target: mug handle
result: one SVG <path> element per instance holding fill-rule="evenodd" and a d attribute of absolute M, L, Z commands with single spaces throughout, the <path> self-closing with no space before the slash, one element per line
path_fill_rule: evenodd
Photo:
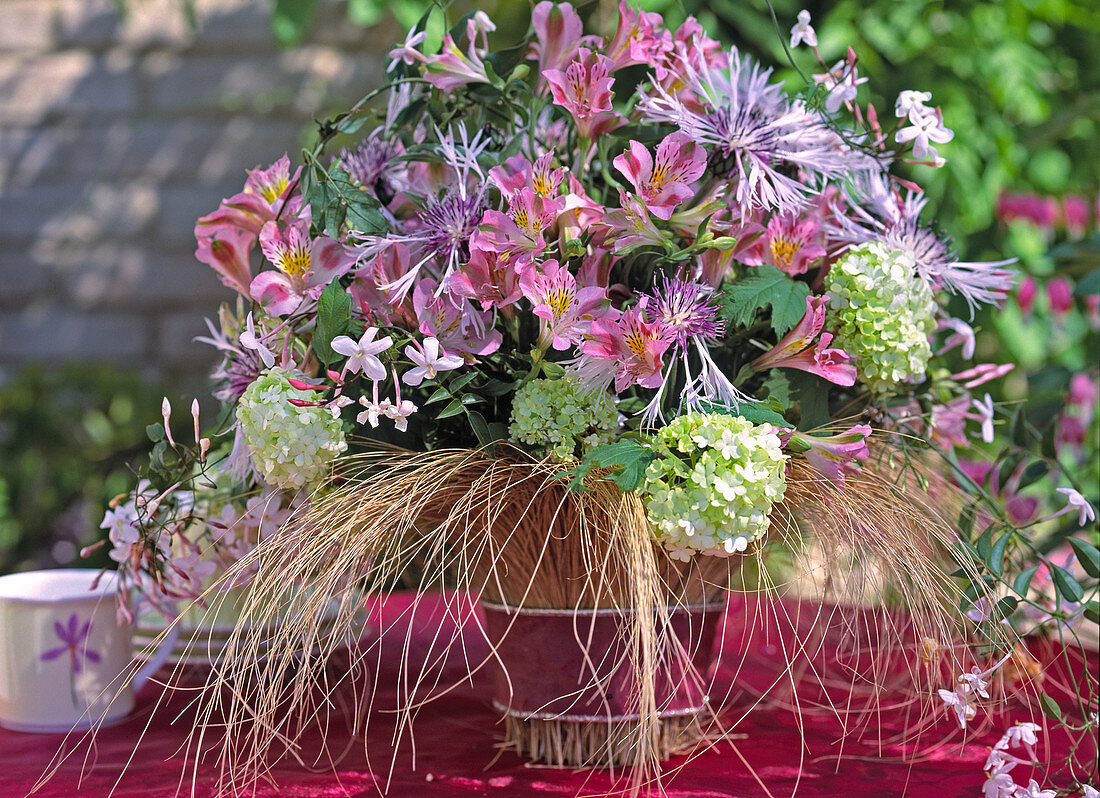
<path fill-rule="evenodd" d="M 152 675 L 162 667 L 174 650 L 180 634 L 179 622 L 173 624 L 153 655 L 136 671 L 131 681 L 134 692 L 140 691 Z"/>

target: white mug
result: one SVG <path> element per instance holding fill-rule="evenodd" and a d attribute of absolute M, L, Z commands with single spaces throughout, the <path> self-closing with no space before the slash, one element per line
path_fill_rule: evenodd
<path fill-rule="evenodd" d="M 122 675 L 131 672 L 131 627 L 116 617 L 118 584 L 115 573 L 86 569 L 62 569 L 19 573 L 0 577 L 0 725 L 11 730 L 52 734 L 121 722 L 134 707 L 134 694 L 169 657 L 174 641 L 169 640 L 128 680 Z"/>

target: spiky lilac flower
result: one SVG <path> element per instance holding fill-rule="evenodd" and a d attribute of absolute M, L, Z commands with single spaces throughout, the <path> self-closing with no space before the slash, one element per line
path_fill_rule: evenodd
<path fill-rule="evenodd" d="M 351 179 L 374 193 L 384 202 L 392 198 L 393 190 L 389 177 L 394 159 L 402 154 L 403 148 L 398 139 L 383 139 L 376 131 L 352 150 L 342 149 L 337 159 L 338 165 L 349 173 Z"/>
<path fill-rule="evenodd" d="M 660 289 L 642 298 L 647 319 L 660 324 L 671 335 L 685 380 L 679 403 L 684 412 L 716 406 L 731 408 L 751 399 L 736 388 L 711 356 L 707 342 L 725 336 L 724 322 L 717 318 L 718 308 L 711 288 L 695 282 L 687 282 L 664 275 Z M 662 407 L 674 358 L 670 358 L 662 381 L 654 397 L 642 412 L 642 427 L 655 427 L 663 418 Z M 694 344 L 698 365 L 697 374 L 689 355 L 690 344 Z"/>
<path fill-rule="evenodd" d="M 915 261 L 918 274 L 934 291 L 943 288 L 960 295 L 966 300 L 972 316 L 978 304 L 996 304 L 1006 297 L 1016 278 L 1015 271 L 1001 267 L 1014 263 L 1015 259 L 990 262 L 959 262 L 948 240 L 930 227 L 920 223 L 918 217 L 927 202 L 927 197 L 910 192 L 903 197 L 889 188 L 887 175 L 864 184 L 859 191 L 865 196 L 852 196 L 846 208 L 835 208 L 826 231 L 833 249 L 844 249 L 871 241 L 880 241 L 887 247 L 905 252 Z"/>
<path fill-rule="evenodd" d="M 423 227 L 421 234 L 426 254 L 442 263 L 455 264 L 467 254 L 470 239 L 477 230 L 483 215 L 488 206 L 482 189 L 472 193 L 460 192 L 452 189 L 429 205 L 418 215 Z"/>
<path fill-rule="evenodd" d="M 698 143 L 711 148 L 710 167 L 719 175 L 735 183 L 734 195 L 743 213 L 756 209 L 790 212 L 799 209 L 807 195 L 816 193 L 826 180 L 844 177 L 851 172 L 873 168 L 873 159 L 847 145 L 818 112 L 810 110 L 803 101 L 787 99 L 780 84 L 767 82 L 772 70 L 763 68 L 734 49 L 730 51 L 728 68 L 699 68 L 688 60 L 681 58 L 678 66 L 683 89 L 667 89 L 655 82 L 648 94 L 643 91 L 638 106 L 644 121 L 674 125 Z M 695 101 L 689 104 L 684 98 L 690 96 Z"/>
<path fill-rule="evenodd" d="M 384 236 L 350 233 L 362 243 L 357 245 L 358 263 L 364 264 L 395 243 L 406 244 L 414 254 L 415 262 L 405 273 L 382 287 L 390 293 L 391 301 L 396 303 L 408 294 L 424 270 L 442 286 L 468 255 L 469 240 L 476 231 L 488 206 L 485 196 L 487 179 L 477 159 L 490 144 L 489 138 L 481 132 L 470 139 L 464 127 L 459 127 L 457 135 L 436 130 L 441 142 L 435 148 L 448 168 L 448 179 L 441 192 L 429 194 L 422 208 L 413 215 L 410 220 Z"/>
<path fill-rule="evenodd" d="M 676 343 L 681 350 L 686 350 L 689 338 L 716 339 L 724 337 L 724 322 L 717 318 L 718 306 L 714 303 L 711 289 L 696 282 L 687 282 L 665 275 L 660 289 L 649 295 L 653 301 L 647 306 L 647 316 L 663 323 L 675 331 Z"/>

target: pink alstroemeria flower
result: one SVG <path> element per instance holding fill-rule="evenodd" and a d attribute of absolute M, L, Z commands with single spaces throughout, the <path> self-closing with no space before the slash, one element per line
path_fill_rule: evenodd
<path fill-rule="evenodd" d="M 582 385 L 595 389 L 604 389 L 613 378 L 616 394 L 635 384 L 648 388 L 659 388 L 664 381 L 662 356 L 674 341 L 674 333 L 663 322 L 646 322 L 643 301 L 624 312 L 618 320 L 612 321 L 609 317 L 592 321 L 587 338 L 580 346 L 581 356 L 573 363 L 575 372 Z"/>
<path fill-rule="evenodd" d="M 542 91 L 543 73 L 547 70 L 560 70 L 575 58 L 580 44 L 588 37 L 583 36 L 583 23 L 573 6 L 567 3 L 554 3 L 547 0 L 543 0 L 532 9 L 532 26 L 536 36 L 530 46 L 528 57 L 538 59 L 538 73 Z"/>
<path fill-rule="evenodd" d="M 601 306 L 606 299 L 606 291 L 599 287 L 578 288 L 574 275 L 564 266 L 560 266 L 556 260 L 548 260 L 540 265 L 538 271 L 528 270 L 521 278 L 520 285 L 524 295 L 533 305 L 533 313 L 545 321 L 539 341 L 540 348 L 551 344 L 555 350 L 565 351 L 578 342 L 587 331 Z"/>
<path fill-rule="evenodd" d="M 1052 313 L 1059 320 L 1065 317 L 1073 308 L 1073 290 L 1068 280 L 1061 277 L 1056 277 L 1049 280 L 1046 287 L 1049 306 Z"/>
<path fill-rule="evenodd" d="M 196 238 L 206 237 L 226 225 L 258 235 L 263 225 L 279 216 L 288 217 L 296 215 L 300 209 L 301 196 L 290 196 L 290 190 L 297 180 L 301 167 L 291 174 L 289 157 L 284 155 L 266 169 L 256 168 L 249 170 L 245 185 L 241 192 L 223 201 L 217 210 L 199 219 L 195 228 Z"/>
<path fill-rule="evenodd" d="M 520 271 L 499 259 L 498 253 L 480 246 L 480 233 L 477 233 L 471 243 L 470 258 L 468 262 L 450 275 L 446 283 L 447 290 L 455 295 L 479 302 L 483 311 L 508 308 L 521 298 L 522 292 L 519 283 Z"/>
<path fill-rule="evenodd" d="M 354 279 L 348 290 L 359 310 L 369 322 L 382 326 L 415 327 L 415 317 L 410 298 L 396 296 L 394 292 L 386 290 L 383 286 L 392 285 L 412 268 L 412 256 L 409 247 L 403 243 L 393 242 L 380 251 L 374 258 L 359 266 L 354 273 Z"/>
<path fill-rule="evenodd" d="M 269 222 L 260 230 L 259 243 L 265 256 L 278 270 L 261 272 L 251 281 L 250 290 L 251 297 L 261 304 L 270 315 L 281 316 L 294 312 L 305 298 L 316 299 L 324 288 L 335 278 L 347 272 L 355 261 L 355 257 L 343 245 L 324 235 L 312 240 L 309 237 L 309 222 L 303 219 L 295 219 L 288 222 Z"/>
<path fill-rule="evenodd" d="M 564 206 L 559 200 L 539 196 L 530 188 L 521 188 L 511 199 L 507 214 L 493 210 L 486 210 L 482 218 L 480 242 L 483 247 L 498 253 L 507 263 L 526 263 L 547 246 L 543 234 L 553 223 Z"/>
<path fill-rule="evenodd" d="M 509 201 L 524 188 L 530 188 L 536 195 L 547 198 L 556 196 L 565 174 L 565 170 L 561 168 L 556 169 L 552 167 L 554 152 L 548 152 L 541 156 L 532 165 L 527 159 L 520 155 L 510 157 L 503 164 L 489 169 L 489 176 Z"/>
<path fill-rule="evenodd" d="M 795 431 L 791 436 L 787 446 L 793 451 L 802 453 L 813 469 L 819 474 L 826 477 L 838 487 L 843 488 L 846 476 L 857 472 L 860 464 L 868 458 L 869 452 L 866 441 L 871 432 L 870 425 L 860 424 L 843 433 L 825 437 L 818 437 Z"/>
<path fill-rule="evenodd" d="M 613 64 L 612 72 L 630 65 L 646 63 L 656 67 L 663 59 L 660 57 L 672 47 L 671 37 L 664 28 L 663 19 L 659 13 L 636 10 L 627 0 L 619 0 L 619 23 L 615 34 L 605 50 Z M 668 37 L 667 42 L 658 32 Z M 658 80 L 663 79 L 664 75 L 658 74 Z"/>
<path fill-rule="evenodd" d="M 752 367 L 758 371 L 768 368 L 784 367 L 797 369 L 818 375 L 838 385 L 845 386 L 854 385 L 857 374 L 850 355 L 843 350 L 827 348 L 833 337 L 830 333 L 822 333 L 817 343 L 811 346 L 813 339 L 821 333 L 825 320 L 827 298 L 820 296 L 807 297 L 807 310 L 801 321 L 780 340 L 774 348 L 752 362 Z"/>
<path fill-rule="evenodd" d="M 493 327 L 492 313 L 477 311 L 468 301 L 451 294 L 439 292 L 437 282 L 429 277 L 418 282 L 413 294 L 413 304 L 421 333 L 436 338 L 448 353 L 460 355 L 468 362 L 473 362 L 476 355 L 488 355 L 498 350 L 503 340 L 502 333 Z"/>
<path fill-rule="evenodd" d="M 250 257 L 251 250 L 256 240 L 256 234 L 226 224 L 205 229 L 199 239 L 195 255 L 196 259 L 212 267 L 225 285 L 246 296 L 250 296 L 250 285 L 253 278 Z"/>
<path fill-rule="evenodd" d="M 616 128 L 620 123 L 620 116 L 613 111 L 611 87 L 615 81 L 609 75 L 614 63 L 605 56 L 582 47 L 578 51 L 577 59 L 572 62 L 565 71 L 554 69 L 544 71 L 543 75 L 549 83 L 552 96 L 555 103 L 567 109 L 573 116 L 580 136 L 590 142 L 600 135 Z"/>
<path fill-rule="evenodd" d="M 651 245 L 664 249 L 669 236 L 657 228 L 646 207 L 636 196 L 626 193 L 620 189 L 620 200 L 621 208 L 608 212 L 598 221 L 598 225 L 608 230 L 608 242 L 613 242 L 615 255 L 624 255 L 642 246 Z"/>
<path fill-rule="evenodd" d="M 803 217 L 793 213 L 773 215 L 763 234 L 740 260 L 749 265 L 770 264 L 791 275 L 804 274 L 809 268 L 810 264 L 826 255 L 826 251 L 820 240 L 821 220 L 812 216 Z"/>
<path fill-rule="evenodd" d="M 443 36 L 443 46 L 441 54 L 425 57 L 425 79 L 434 86 L 444 92 L 449 93 L 459 86 L 474 83 L 490 83 L 484 64 L 476 50 L 475 43 L 471 41 L 467 52 L 463 53 L 449 33 Z"/>
<path fill-rule="evenodd" d="M 690 185 L 702 176 L 706 167 L 706 151 L 681 132 L 677 131 L 669 135 L 659 144 L 655 162 L 647 147 L 636 141 L 630 141 L 630 150 L 614 159 L 613 164 L 630 182 L 638 195 L 652 214 L 664 220 L 669 219 L 677 205 L 695 194 Z"/>

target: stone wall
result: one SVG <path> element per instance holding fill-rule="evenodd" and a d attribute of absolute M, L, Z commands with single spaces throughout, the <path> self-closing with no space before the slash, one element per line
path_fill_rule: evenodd
<path fill-rule="evenodd" d="M 113 0 L 0 0 L 0 377 L 26 361 L 107 360 L 198 386 L 215 358 L 209 347 L 190 341 L 205 330 L 202 320 L 233 295 L 194 255 L 193 223 L 242 186 L 246 169 L 298 150 L 308 135 L 314 115 L 345 106 L 381 82 L 388 45 L 401 37 L 393 26 L 365 32 L 342 19 L 342 3 L 321 2 L 317 22 L 303 46 L 281 52 L 269 31 L 269 5 L 261 0 L 194 0 L 198 23 L 192 27 L 184 13 L 184 0 L 127 0 L 121 17 Z"/>

